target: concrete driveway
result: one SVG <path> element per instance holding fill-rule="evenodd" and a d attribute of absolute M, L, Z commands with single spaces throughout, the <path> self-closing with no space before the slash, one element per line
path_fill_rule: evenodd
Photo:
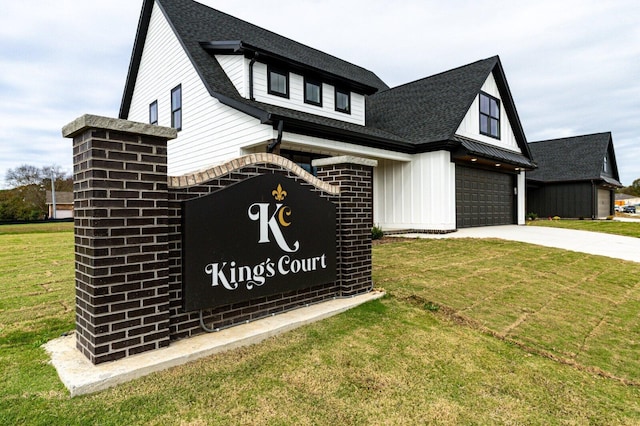
<path fill-rule="evenodd" d="M 461 229 L 451 234 L 407 234 L 402 236 L 418 238 L 495 238 L 522 242 L 551 247 L 627 260 L 636 262 L 640 262 L 640 238 L 627 237 L 594 232 L 532 226 L 506 225 Z"/>

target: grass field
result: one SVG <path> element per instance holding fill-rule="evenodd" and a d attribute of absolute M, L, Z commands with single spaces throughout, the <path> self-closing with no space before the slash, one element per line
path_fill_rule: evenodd
<path fill-rule="evenodd" d="M 563 228 L 607 233 L 639 238 L 640 238 L 640 221 L 634 222 L 627 222 L 604 220 L 538 220 L 526 222 L 529 226 L 541 226 Z"/>
<path fill-rule="evenodd" d="M 38 228 L 35 234 L 29 226 L 19 231 L 0 228 L 0 424 L 81 425 L 152 424 L 156 425 L 255 424 L 275 425 L 466 424 L 640 424 L 640 365 L 637 355 L 640 343 L 640 264 L 498 240 L 422 240 L 385 243 L 374 246 L 374 277 L 377 287 L 386 289 L 388 296 L 332 318 L 267 340 L 261 344 L 210 357 L 95 394 L 70 399 L 40 344 L 74 328 L 73 237 L 70 227 L 61 230 Z"/>

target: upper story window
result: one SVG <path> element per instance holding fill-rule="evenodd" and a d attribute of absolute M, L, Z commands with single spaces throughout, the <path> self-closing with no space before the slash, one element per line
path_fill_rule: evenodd
<path fill-rule="evenodd" d="M 500 137 L 500 101 L 496 98 L 481 92 L 479 96 L 480 102 L 480 134 L 499 139 Z"/>
<path fill-rule="evenodd" d="M 178 130 L 182 130 L 182 95 L 181 84 L 171 90 L 171 127 L 172 127 Z"/>
<path fill-rule="evenodd" d="M 275 68 L 269 67 L 268 70 L 268 93 L 274 95 L 289 98 L 289 73 Z"/>
<path fill-rule="evenodd" d="M 607 173 L 608 171 L 608 160 L 607 155 L 605 155 L 603 163 L 603 172 Z"/>
<path fill-rule="evenodd" d="M 341 112 L 345 113 L 350 114 L 350 92 L 346 90 L 336 88 L 335 93 L 335 110 Z"/>
<path fill-rule="evenodd" d="M 310 104 L 322 107 L 322 83 L 314 80 L 305 78 L 304 83 L 304 102 Z"/>
<path fill-rule="evenodd" d="M 149 105 L 149 123 L 153 125 L 157 125 L 158 123 L 158 105 L 157 100 L 156 100 Z"/>

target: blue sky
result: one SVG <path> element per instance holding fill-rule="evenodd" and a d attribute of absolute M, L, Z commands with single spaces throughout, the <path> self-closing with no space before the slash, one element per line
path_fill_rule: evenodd
<path fill-rule="evenodd" d="M 536 2 L 483 0 L 471 1 L 398 0 L 392 3 L 380 0 L 286 0 L 269 2 L 254 0 L 202 0 L 205 4 L 374 71 L 392 87 L 498 54 L 501 59 L 528 141 L 611 131 L 622 183 L 628 185 L 640 177 L 640 3 L 636 0 L 541 0 Z M 71 141 L 61 137 L 61 127 L 85 113 L 117 117 L 141 7 L 143 0 L 61 0 L 52 2 L 23 0 L 3 4 L 0 19 L 0 189 L 7 170 L 25 163 L 38 166 L 58 165 L 72 173 Z"/>

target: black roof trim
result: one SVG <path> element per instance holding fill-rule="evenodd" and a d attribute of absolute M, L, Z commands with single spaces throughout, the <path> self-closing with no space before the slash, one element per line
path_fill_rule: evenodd
<path fill-rule="evenodd" d="M 464 151 L 464 155 L 472 155 L 508 164 L 527 169 L 532 170 L 537 167 L 532 161 L 525 156 L 519 153 L 503 149 L 499 147 L 471 140 L 467 138 L 457 136 L 453 138 L 461 142 L 461 147 Z"/>
<path fill-rule="evenodd" d="M 228 41 L 214 41 L 200 42 L 200 45 L 203 49 L 212 54 L 243 54 L 247 57 L 276 65 L 283 65 L 289 70 L 303 75 L 307 75 L 322 79 L 324 82 L 347 88 L 351 91 L 365 95 L 370 95 L 377 92 L 378 88 L 361 83 L 349 78 L 343 77 L 319 68 L 310 66 L 306 64 L 252 45 L 241 40 L 230 40 Z"/>
<path fill-rule="evenodd" d="M 135 79 L 139 70 L 142 54 L 144 48 L 154 3 L 154 0 L 144 0 L 139 20 L 129 66 L 123 95 L 119 112 L 119 118 L 124 119 L 128 117 L 135 84 Z"/>
<path fill-rule="evenodd" d="M 288 118 L 282 118 L 285 124 L 284 131 L 293 132 L 309 136 L 324 137 L 343 142 L 353 143 L 362 146 L 381 149 L 410 154 L 415 153 L 415 148 L 411 144 L 394 141 L 385 138 L 361 134 L 344 129 L 329 127 L 322 125 L 305 121 Z M 281 117 L 273 116 L 274 121 Z"/>

